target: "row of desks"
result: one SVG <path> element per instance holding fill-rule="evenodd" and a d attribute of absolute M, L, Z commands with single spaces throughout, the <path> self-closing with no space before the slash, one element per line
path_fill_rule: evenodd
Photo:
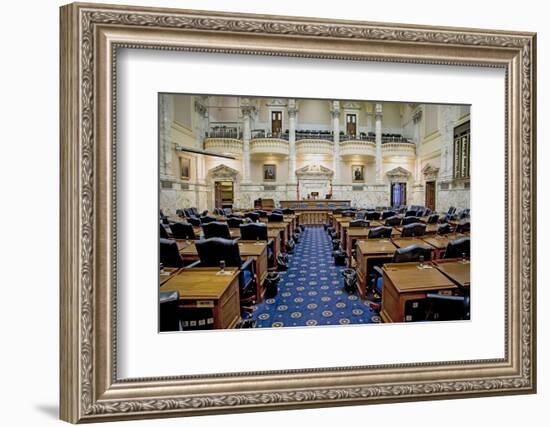
<path fill-rule="evenodd" d="M 393 263 L 385 264 L 382 269 L 383 273 L 382 304 L 380 314 L 384 322 L 400 322 L 412 320 L 410 315 L 406 311 L 406 301 L 418 301 L 426 298 L 428 293 L 435 293 L 445 295 L 463 295 L 470 285 L 470 263 L 457 260 L 441 260 L 439 261 L 425 263 L 424 268 L 420 268 L 418 263 Z"/>
<path fill-rule="evenodd" d="M 358 280 L 358 286 L 361 297 L 366 298 L 368 277 L 373 270 L 374 266 L 379 266 L 391 262 L 395 250 L 413 245 L 423 245 L 427 243 L 434 247 L 434 255 L 438 251 L 444 251 L 450 241 L 466 236 L 467 235 L 455 233 L 443 236 L 437 236 L 418 238 L 403 238 L 358 240 L 356 244 L 356 257 L 355 257 Z M 437 260 L 440 256 L 433 256 Z"/>

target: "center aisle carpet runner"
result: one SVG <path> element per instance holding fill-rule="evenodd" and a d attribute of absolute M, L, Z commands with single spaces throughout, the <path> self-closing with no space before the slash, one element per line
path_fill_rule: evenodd
<path fill-rule="evenodd" d="M 330 237 L 322 227 L 306 227 L 305 231 L 301 233 L 300 243 L 296 245 L 294 255 L 289 255 L 290 260 L 288 271 L 279 273 L 281 278 L 278 287 L 278 295 L 274 298 L 265 300 L 256 306 L 253 315 L 257 328 L 300 326 L 335 325 L 379 323 L 381 318 L 374 312 L 370 310 L 367 302 L 362 300 L 356 293 L 350 295 L 343 289 L 344 281 L 341 272 L 345 267 L 334 265 L 334 260 L 332 256 L 332 243 Z"/>

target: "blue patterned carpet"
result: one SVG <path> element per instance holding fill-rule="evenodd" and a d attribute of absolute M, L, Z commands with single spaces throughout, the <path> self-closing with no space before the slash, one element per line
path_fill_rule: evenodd
<path fill-rule="evenodd" d="M 334 266 L 334 260 L 331 255 L 332 251 L 331 239 L 322 227 L 313 227 L 306 227 L 305 231 L 301 234 L 300 243 L 296 245 L 295 254 L 290 256 L 289 269 L 285 272 L 280 272 L 281 279 L 278 285 L 278 295 L 272 299 L 267 299 L 255 307 L 253 318 L 258 328 L 301 326 L 336 325 L 378 323 L 380 319 L 376 312 L 370 310 L 366 301 L 362 301 L 357 293 L 349 295 L 343 288 L 344 282 L 341 272 L 345 267 Z"/>

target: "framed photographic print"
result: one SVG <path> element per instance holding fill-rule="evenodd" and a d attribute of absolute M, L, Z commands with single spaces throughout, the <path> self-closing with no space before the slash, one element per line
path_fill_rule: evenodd
<path fill-rule="evenodd" d="M 277 178 L 276 173 L 276 165 L 274 164 L 264 164 L 263 167 L 263 177 L 264 181 L 276 181 Z"/>
<path fill-rule="evenodd" d="M 190 179 L 190 175 L 191 163 L 190 159 L 185 157 L 180 157 L 180 166 L 181 176 L 180 174 L 181 179 L 185 180 L 189 180 Z"/>
<path fill-rule="evenodd" d="M 364 175 L 364 166 L 362 165 L 353 165 L 352 168 L 352 181 L 355 182 L 362 182 L 365 180 Z"/>
<path fill-rule="evenodd" d="M 61 240 L 60 326 L 61 418 L 72 423 L 221 413 L 529 393 L 536 392 L 536 228 L 535 141 L 536 35 L 531 33 L 105 5 L 73 4 L 61 8 Z"/>

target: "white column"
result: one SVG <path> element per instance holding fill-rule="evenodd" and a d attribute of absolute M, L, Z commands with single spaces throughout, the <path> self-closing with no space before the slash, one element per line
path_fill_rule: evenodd
<path fill-rule="evenodd" d="M 207 107 L 199 100 L 195 100 L 195 110 L 199 119 L 196 125 L 196 147 L 199 151 L 204 149 L 204 139 L 208 124 L 208 112 Z M 200 184 L 205 184 L 206 172 L 205 156 L 197 156 L 197 182 Z"/>
<path fill-rule="evenodd" d="M 295 100 L 291 99 L 290 98 L 288 106 L 289 128 L 289 151 L 288 184 L 296 184 L 296 153 L 295 149 L 296 129 L 296 117 L 297 111 L 296 104 Z"/>
<path fill-rule="evenodd" d="M 379 184 L 383 183 L 382 158 L 382 104 L 375 104 L 375 130 L 376 152 L 375 164 L 376 178 L 376 183 Z"/>
<path fill-rule="evenodd" d="M 173 120 L 173 99 L 172 95 L 161 95 L 159 100 L 160 118 L 160 148 L 159 157 L 160 177 L 164 179 L 173 179 L 172 166 L 172 147 L 171 128 Z"/>
<path fill-rule="evenodd" d="M 340 181 L 340 173 L 339 171 L 340 159 L 340 108 L 339 101 L 333 101 L 331 113 L 332 115 L 333 141 L 333 160 L 334 182 L 337 183 Z"/>
<path fill-rule="evenodd" d="M 444 181 L 452 180 L 453 172 L 453 147 L 454 137 L 453 132 L 454 106 L 440 106 L 440 128 L 442 144 L 440 165 L 441 164 L 439 177 Z"/>
<path fill-rule="evenodd" d="M 250 183 L 250 150 L 251 128 L 250 121 L 251 119 L 252 107 L 248 106 L 241 107 L 242 111 L 243 119 L 243 156 L 242 160 L 243 178 L 243 183 Z"/>

